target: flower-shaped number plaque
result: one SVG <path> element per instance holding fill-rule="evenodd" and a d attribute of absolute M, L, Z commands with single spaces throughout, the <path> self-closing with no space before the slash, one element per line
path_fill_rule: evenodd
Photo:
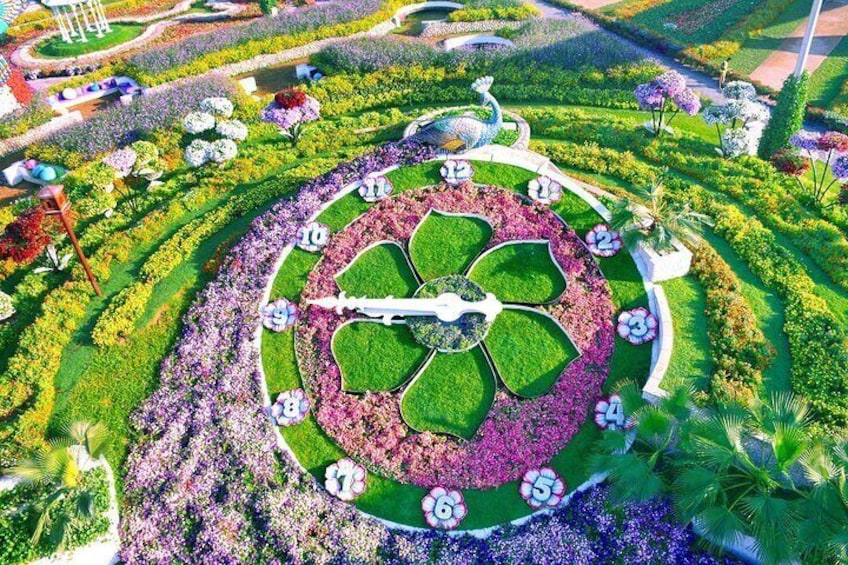
<path fill-rule="evenodd" d="M 619 233 L 611 229 L 605 224 L 597 224 L 592 229 L 587 232 L 585 239 L 587 245 L 591 253 L 596 256 L 606 258 L 616 255 L 622 249 L 623 244 Z"/>
<path fill-rule="evenodd" d="M 370 203 L 379 201 L 388 197 L 393 192 L 393 185 L 385 175 L 374 175 L 372 174 L 365 177 L 361 182 L 358 193 L 365 201 Z"/>
<path fill-rule="evenodd" d="M 298 229 L 296 245 L 301 249 L 310 252 L 317 252 L 327 245 L 329 238 L 329 228 L 325 225 L 318 222 L 311 222 Z"/>
<path fill-rule="evenodd" d="M 422 509 L 424 513 L 425 520 L 430 527 L 448 530 L 455 529 L 467 514 L 467 508 L 462 495 L 459 491 L 436 487 L 429 492 L 422 500 Z"/>
<path fill-rule="evenodd" d="M 520 487 L 520 493 L 523 499 L 534 509 L 545 507 L 555 507 L 559 505 L 565 492 L 565 483 L 554 470 L 548 467 L 544 467 L 539 469 L 532 469 L 524 474 Z"/>
<path fill-rule="evenodd" d="M 452 186 L 456 186 L 471 180 L 474 174 L 474 169 L 470 162 L 465 160 L 452 160 L 446 160 L 440 169 L 441 176 L 446 183 Z"/>
<path fill-rule="evenodd" d="M 624 429 L 627 425 L 627 420 L 623 405 L 621 398 L 618 394 L 613 394 L 608 398 L 599 400 L 595 408 L 595 423 L 602 429 L 617 430 Z"/>
<path fill-rule="evenodd" d="M 531 199 L 542 204 L 549 205 L 558 201 L 562 198 L 562 186 L 551 178 L 544 175 L 532 180 L 528 184 L 528 194 Z"/>
<path fill-rule="evenodd" d="M 267 410 L 268 415 L 272 422 L 279 426 L 289 426 L 298 424 L 304 420 L 310 409 L 310 404 L 305 392 L 299 388 L 292 390 L 283 392 L 279 394 L 276 400 Z"/>
<path fill-rule="evenodd" d="M 344 458 L 328 466 L 325 473 L 325 487 L 330 494 L 344 501 L 350 501 L 354 499 L 364 492 L 366 485 L 366 470 L 363 466 L 348 458 Z"/>
<path fill-rule="evenodd" d="M 644 307 L 639 307 L 632 310 L 622 312 L 619 316 L 618 320 L 617 329 L 619 336 L 632 344 L 637 345 L 649 342 L 657 337 L 659 323 L 657 317 Z"/>

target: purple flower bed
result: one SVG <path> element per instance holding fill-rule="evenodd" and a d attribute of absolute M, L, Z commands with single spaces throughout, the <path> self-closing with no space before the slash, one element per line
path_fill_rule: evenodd
<path fill-rule="evenodd" d="M 131 564 L 210 563 L 471 563 L 507 562 L 646 563 L 718 563 L 691 551 L 692 533 L 675 523 L 669 507 L 663 503 L 610 507 L 602 490 L 576 497 L 575 504 L 548 518 L 540 518 L 520 528 L 511 528 L 486 540 L 469 539 L 453 540 L 437 534 L 393 532 L 326 494 L 278 450 L 273 431 L 262 410 L 262 395 L 254 335 L 261 321 L 258 305 L 282 247 L 295 236 L 298 226 L 346 184 L 394 164 L 411 165 L 433 157 L 432 150 L 418 146 L 391 144 L 346 164 L 304 186 L 296 199 L 283 201 L 255 221 L 252 228 L 224 262 L 218 275 L 201 293 L 184 318 L 184 328 L 174 352 L 163 362 L 160 387 L 132 417 L 137 439 L 127 460 L 121 529 L 122 559 Z"/>
<path fill-rule="evenodd" d="M 146 74 L 155 74 L 188 64 L 208 54 L 245 44 L 250 41 L 268 39 L 278 36 L 291 35 L 361 19 L 378 11 L 381 6 L 381 0 L 347 0 L 300 8 L 292 14 L 285 13 L 276 18 L 263 18 L 243 26 L 229 27 L 203 34 L 192 36 L 178 42 L 151 49 L 130 58 L 128 62 Z"/>
<path fill-rule="evenodd" d="M 124 146 L 144 137 L 159 128 L 169 127 L 184 117 L 188 112 L 195 110 L 199 101 L 208 97 L 229 97 L 235 95 L 236 89 L 232 82 L 224 76 L 215 76 L 185 81 L 166 90 L 151 94 L 143 94 L 128 106 L 115 105 L 92 116 L 82 123 L 68 127 L 49 137 L 47 141 L 68 150 L 80 153 L 88 160 L 97 155 Z"/>
<path fill-rule="evenodd" d="M 313 58 L 322 69 L 346 72 L 371 72 L 388 67 L 418 65 L 450 68 L 460 64 L 471 65 L 481 74 L 491 73 L 507 63 L 519 68 L 532 68 L 542 65 L 563 69 L 574 70 L 589 66 L 603 68 L 640 62 L 643 58 L 638 52 L 609 34 L 596 31 L 583 22 L 574 20 L 560 21 L 540 20 L 525 24 L 514 39 L 515 47 L 489 50 L 459 50 L 447 52 L 426 44 L 395 38 L 366 38 L 352 40 L 329 46 Z"/>
<path fill-rule="evenodd" d="M 334 236 L 310 276 L 303 292 L 303 320 L 298 326 L 296 346 L 302 378 L 316 405 L 315 415 L 322 428 L 345 452 L 382 470 L 381 474 L 424 487 L 489 488 L 520 478 L 527 469 L 542 466 L 567 444 L 581 426 L 601 392 L 614 344 L 613 307 L 607 282 L 578 236 L 546 207 L 526 205 L 516 193 L 495 187 L 478 188 L 470 183 L 454 189 L 447 185 L 400 195 L 382 202 Z M 404 246 L 429 210 L 487 218 L 494 232 L 487 249 L 512 241 L 549 241 L 555 258 L 567 281 L 566 292 L 548 312 L 560 323 L 580 351 L 580 357 L 567 366 L 551 391 L 534 399 L 521 399 L 500 390 L 488 416 L 473 439 L 466 441 L 443 435 L 413 433 L 403 420 L 399 409 L 402 391 L 357 395 L 341 391 L 341 375 L 331 350 L 331 339 L 338 327 L 355 316 L 340 316 L 321 308 L 307 305 L 305 300 L 339 295 L 335 276 L 349 265 L 359 251 L 384 240 L 395 241 Z"/>

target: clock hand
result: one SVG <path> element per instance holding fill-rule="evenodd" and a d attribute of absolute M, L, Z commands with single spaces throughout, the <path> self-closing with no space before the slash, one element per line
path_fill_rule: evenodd
<path fill-rule="evenodd" d="M 393 317 L 420 316 L 435 316 L 441 321 L 449 323 L 458 320 L 462 315 L 470 313 L 480 313 L 486 315 L 486 321 L 491 322 L 502 311 L 503 306 L 492 293 L 487 293 L 485 300 L 473 302 L 465 300 L 455 293 L 444 293 L 434 298 L 399 298 L 389 297 L 385 298 L 349 297 L 342 291 L 337 298 L 332 296 L 314 300 L 309 300 L 308 303 L 327 309 L 335 309 L 339 315 L 345 310 L 354 310 L 369 317 L 382 318 L 384 324 L 389 325 Z"/>

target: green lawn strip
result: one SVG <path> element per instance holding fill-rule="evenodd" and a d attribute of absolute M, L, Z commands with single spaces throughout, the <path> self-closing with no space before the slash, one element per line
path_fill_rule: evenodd
<path fill-rule="evenodd" d="M 326 225 L 330 228 L 331 232 L 335 232 L 339 231 L 350 223 L 359 216 L 368 210 L 371 204 L 367 203 L 355 191 L 340 198 L 333 205 L 318 216 L 317 220 Z"/>
<path fill-rule="evenodd" d="M 491 408 L 496 390 L 496 379 L 481 348 L 477 347 L 467 352 L 448 354 L 436 353 L 428 364 L 407 387 L 402 397 L 401 412 L 406 423 L 415 430 L 447 433 L 467 439 L 471 439 Z"/>
<path fill-rule="evenodd" d="M 541 304 L 548 303 L 558 298 L 566 289 L 565 279 L 551 257 L 548 243 L 524 242 L 503 245 L 486 252 L 474 265 L 468 275 L 470 279 L 477 283 L 487 292 L 493 293 L 502 303 Z"/>
<path fill-rule="evenodd" d="M 75 57 L 111 48 L 139 37 L 145 31 L 146 25 L 130 23 L 113 23 L 109 25 L 113 31 L 104 34 L 103 37 L 98 37 L 93 33 L 87 33 L 88 41 L 84 43 L 77 40 L 72 43 L 66 43 L 60 35 L 56 35 L 35 46 L 34 50 L 37 55 L 46 58 L 60 58 Z"/>
<path fill-rule="evenodd" d="M 510 189 L 522 194 L 526 195 L 529 181 L 538 177 L 538 173 L 526 170 L 518 167 L 487 162 L 478 162 L 476 161 L 472 163 L 475 171 L 473 180 L 476 184 L 491 185 Z"/>
<path fill-rule="evenodd" d="M 180 331 L 180 318 L 199 291 L 212 276 L 202 269 L 207 261 L 218 253 L 220 246 L 232 243 L 247 230 L 253 218 L 266 208 L 262 208 L 238 219 L 205 241 L 197 251 L 156 285 L 153 299 L 148 303 L 139 329 L 122 345 L 104 348 L 95 347 L 88 342 L 76 340 L 65 349 L 62 366 L 57 379 L 74 383 L 72 388 L 57 395 L 57 400 L 50 426 L 53 431 L 63 422 L 79 420 L 104 422 L 109 430 L 113 442 L 106 456 L 114 469 L 119 470 L 126 456 L 127 446 L 132 436 L 129 426 L 129 416 L 157 386 L 161 361 L 167 355 Z"/>
<path fill-rule="evenodd" d="M 773 51 L 777 51 L 783 42 L 803 21 L 809 15 L 810 3 L 806 0 L 796 0 L 773 22 L 761 30 L 761 32 L 748 38 L 742 45 L 740 50 L 731 57 L 731 70 L 745 76 L 749 75 L 761 65 Z"/>
<path fill-rule="evenodd" d="M 812 105 L 828 109 L 839 95 L 848 77 L 848 36 L 842 38 L 834 49 L 810 77 L 808 102 Z"/>
<path fill-rule="evenodd" d="M 742 288 L 741 293 L 748 302 L 757 318 L 759 327 L 775 350 L 775 355 L 770 366 L 763 371 L 763 383 L 766 391 L 780 391 L 791 390 L 790 376 L 791 360 L 788 341 L 782 329 L 785 322 L 784 309 L 779 297 L 760 280 L 746 265 L 726 241 L 709 230 L 703 236 L 729 265 L 741 282 Z"/>
<path fill-rule="evenodd" d="M 409 243 L 410 258 L 422 279 L 429 280 L 451 274 L 462 273 L 477 256 L 492 236 L 491 226 L 482 219 L 466 216 L 444 215 L 436 211 L 431 211 L 417 228 Z"/>
<path fill-rule="evenodd" d="M 342 326 L 333 337 L 332 349 L 342 374 L 343 390 L 350 392 L 383 391 L 390 391 L 398 388 L 410 379 L 426 358 L 428 350 L 416 342 L 408 328 L 403 324 L 386 326 L 379 322 L 361 321 Z"/>
<path fill-rule="evenodd" d="M 359 509 L 382 518 L 419 527 L 426 527 L 420 508 L 420 500 L 426 493 L 425 489 L 379 476 L 372 472 L 368 474 L 366 491 L 354 502 Z M 461 525 L 461 530 L 487 527 L 525 516 L 532 511 L 518 493 L 519 481 L 513 481 L 489 490 L 462 490 L 470 513 Z M 325 467 L 347 455 L 320 428 L 311 413 L 305 421 L 296 426 L 280 428 L 281 433 L 301 464 L 322 484 Z M 262 360 L 271 397 L 282 391 L 302 386 L 294 353 L 293 332 L 278 333 L 264 332 L 262 340 Z M 599 260 L 612 291 L 616 310 L 648 305 L 641 277 L 629 254 L 620 253 L 612 258 Z M 571 490 L 589 478 L 585 457 L 600 434 L 587 415 L 587 422 L 563 450 L 551 460 L 551 464 L 565 480 Z M 609 375 L 604 387 L 604 393 L 612 392 L 620 381 L 631 380 L 644 383 L 650 368 L 651 346 L 634 347 L 617 337 Z M 318 256 L 295 250 L 286 261 L 274 281 L 275 292 L 294 298 L 298 298 L 309 272 L 318 260 Z M 566 192 L 555 208 L 581 236 L 601 219 L 581 198 Z M 439 163 L 426 163 L 388 173 L 397 192 L 439 183 Z M 507 173 L 517 168 L 485 163 L 495 173 L 502 166 L 501 178 L 508 178 Z M 523 193 L 526 188 L 526 180 L 522 186 L 516 174 L 514 189 Z M 475 163 L 478 173 L 482 169 Z M 331 213 L 332 207 L 324 213 Z"/>
<path fill-rule="evenodd" d="M 664 390 L 671 390 L 682 385 L 692 385 L 696 390 L 707 391 L 712 371 L 712 360 L 709 353 L 709 342 L 707 333 L 706 300 L 704 289 L 692 274 L 660 283 L 667 297 L 672 316 L 674 334 L 672 355 L 668 368 L 660 385 Z"/>
<path fill-rule="evenodd" d="M 714 17 L 705 19 L 704 24 L 695 29 L 678 29 L 667 26 L 677 15 L 687 24 L 694 11 L 708 8 L 715 1 L 705 2 L 701 0 L 675 0 L 636 14 L 630 21 L 634 24 L 650 33 L 667 38 L 681 45 L 688 46 L 710 43 L 720 38 L 724 31 L 733 25 L 756 8 L 758 2 L 750 0 L 738 0 L 730 5 L 717 10 L 713 8 Z"/>
<path fill-rule="evenodd" d="M 391 296 L 400 298 L 412 296 L 420 285 L 410 267 L 403 249 L 399 245 L 392 243 L 383 243 L 369 249 L 360 255 L 355 261 L 339 274 L 336 275 L 336 281 L 340 289 L 349 295 L 358 297 L 363 296 L 378 298 Z"/>
<path fill-rule="evenodd" d="M 540 313 L 507 309 L 500 313 L 491 326 L 484 343 L 491 357 L 499 376 L 509 390 L 518 395 L 525 397 L 536 397 L 548 391 L 568 364 L 580 354 L 576 349 L 561 326 L 554 320 Z"/>

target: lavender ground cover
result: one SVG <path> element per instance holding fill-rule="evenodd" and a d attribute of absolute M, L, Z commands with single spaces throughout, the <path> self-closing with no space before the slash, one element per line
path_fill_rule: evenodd
<path fill-rule="evenodd" d="M 667 502 L 613 505 L 602 487 L 576 496 L 572 504 L 549 516 L 536 519 L 521 527 L 504 529 L 484 540 L 470 538 L 452 539 L 434 532 L 414 533 L 393 531 L 327 495 L 277 448 L 273 431 L 262 410 L 262 391 L 254 335 L 261 322 L 259 303 L 281 249 L 296 236 L 297 228 L 343 187 L 368 172 L 394 165 L 412 165 L 433 157 L 433 150 L 412 144 L 387 144 L 305 185 L 295 199 L 284 200 L 255 221 L 251 229 L 224 262 L 218 275 L 199 296 L 184 318 L 184 328 L 174 352 L 163 362 L 160 387 L 131 419 L 138 434 L 127 462 L 121 527 L 122 559 L 129 563 L 313 563 L 317 564 L 380 563 L 680 563 L 732 563 L 692 551 L 692 531 L 676 523 Z"/>
<path fill-rule="evenodd" d="M 393 37 L 356 39 L 328 46 L 313 58 L 323 70 L 357 73 L 366 73 L 392 66 L 422 65 L 428 67 L 452 68 L 461 64 L 472 66 L 476 72 L 486 73 L 497 67 L 507 64 L 530 69 L 542 65 L 568 70 L 574 70 L 586 67 L 607 68 L 618 65 L 639 63 L 643 55 L 610 34 L 594 30 L 581 20 L 536 20 L 524 24 L 513 39 L 516 47 L 499 49 L 446 51 L 428 44 Z"/>
<path fill-rule="evenodd" d="M 155 74 L 188 64 L 208 54 L 241 45 L 251 41 L 267 39 L 278 36 L 291 35 L 361 19 L 380 10 L 382 0 L 346 0 L 301 8 L 292 13 L 284 13 L 274 18 L 263 18 L 246 25 L 227 28 L 189 37 L 178 42 L 151 49 L 130 58 L 128 63 L 147 74 Z"/>
<path fill-rule="evenodd" d="M 187 80 L 166 89 L 150 94 L 143 94 L 131 104 L 127 106 L 117 104 L 92 116 L 85 121 L 62 130 L 48 138 L 47 142 L 55 144 L 66 150 L 80 153 L 87 159 L 92 159 L 98 154 L 116 149 L 142 138 L 157 129 L 170 127 L 191 111 L 196 110 L 199 101 L 208 97 L 232 97 L 235 93 L 235 87 L 229 79 L 223 76 L 212 76 Z"/>

